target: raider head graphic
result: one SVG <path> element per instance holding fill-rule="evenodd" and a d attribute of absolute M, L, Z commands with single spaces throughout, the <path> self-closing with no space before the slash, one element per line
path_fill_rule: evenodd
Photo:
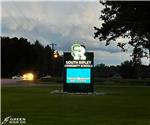
<path fill-rule="evenodd" d="M 73 56 L 74 60 L 86 60 L 85 51 L 85 47 L 79 44 L 73 44 L 71 48 L 71 55 Z"/>

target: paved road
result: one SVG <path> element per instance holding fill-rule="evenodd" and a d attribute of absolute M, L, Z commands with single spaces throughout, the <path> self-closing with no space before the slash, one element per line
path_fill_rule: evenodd
<path fill-rule="evenodd" d="M 30 82 L 24 81 L 13 79 L 1 79 L 1 86 L 4 87 L 25 87 L 40 86 L 63 86 L 60 84 L 52 84 L 48 82 L 46 83 L 47 82 L 43 83 L 39 82 L 35 82 L 29 81 Z"/>
<path fill-rule="evenodd" d="M 14 84 L 18 81 L 20 80 L 12 79 L 1 79 L 1 83 L 4 84 Z"/>
<path fill-rule="evenodd" d="M 4 87 L 10 87 L 8 86 L 13 87 L 20 86 L 24 86 L 25 84 L 20 82 L 20 80 L 12 79 L 1 79 L 1 86 Z"/>

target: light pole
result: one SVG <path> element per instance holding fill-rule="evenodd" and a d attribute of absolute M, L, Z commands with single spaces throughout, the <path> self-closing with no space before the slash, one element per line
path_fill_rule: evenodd
<path fill-rule="evenodd" d="M 56 52 L 54 52 L 53 56 L 56 60 L 59 56 L 59 54 L 57 50 Z"/>
<path fill-rule="evenodd" d="M 53 43 L 49 44 L 51 45 L 53 57 L 52 58 L 52 74 L 53 78 L 55 74 L 55 69 L 56 61 L 59 56 L 59 55 L 58 51 L 55 51 L 55 46 L 58 44 Z"/>
<path fill-rule="evenodd" d="M 55 64 L 55 63 L 54 60 L 55 62 L 54 56 L 55 50 L 55 46 L 58 44 L 52 43 L 50 44 L 52 51 L 52 74 L 50 75 L 54 76 Z"/>
<path fill-rule="evenodd" d="M 50 44 L 52 47 L 53 54 L 55 50 L 54 47 L 58 44 L 53 43 Z"/>
<path fill-rule="evenodd" d="M 57 50 L 56 52 L 53 53 L 53 77 L 55 74 L 55 72 L 56 68 L 55 70 L 57 59 L 59 58 L 59 54 Z"/>

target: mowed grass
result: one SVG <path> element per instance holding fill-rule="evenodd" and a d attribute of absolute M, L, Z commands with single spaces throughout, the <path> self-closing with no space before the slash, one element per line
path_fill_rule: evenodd
<path fill-rule="evenodd" d="M 47 87 L 2 87 L 2 119 L 8 116 L 17 117 L 25 117 L 27 121 L 26 125 L 150 125 L 150 87 L 109 87 L 95 86 L 95 90 L 98 92 L 104 92 L 107 94 L 105 95 L 64 95 L 58 95 L 50 94 L 51 91 L 58 89 L 62 89 L 63 87 L 55 86 Z"/>

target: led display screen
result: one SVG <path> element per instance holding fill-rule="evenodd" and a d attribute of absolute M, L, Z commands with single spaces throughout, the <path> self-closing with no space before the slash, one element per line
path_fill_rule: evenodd
<path fill-rule="evenodd" d="M 89 68 L 66 68 L 66 83 L 87 83 L 87 84 L 91 83 L 91 69 Z"/>

